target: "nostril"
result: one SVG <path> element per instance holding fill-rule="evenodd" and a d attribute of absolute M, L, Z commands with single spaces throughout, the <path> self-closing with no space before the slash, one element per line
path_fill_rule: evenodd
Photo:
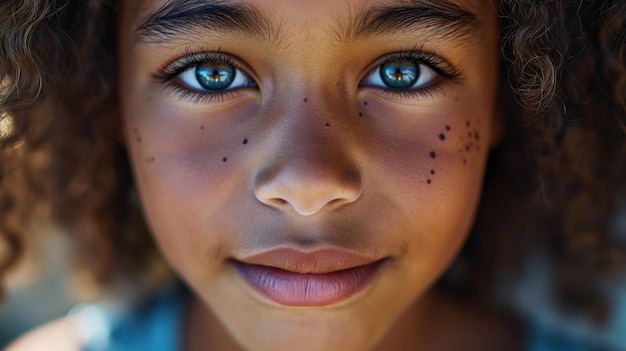
<path fill-rule="evenodd" d="M 296 213 L 303 216 L 310 216 L 319 212 L 324 209 L 333 210 L 356 201 L 361 193 L 361 180 L 360 173 L 356 167 L 341 159 L 334 159 L 330 163 L 328 157 L 321 158 L 316 153 L 317 157 L 300 157 L 280 166 L 268 167 L 261 170 L 255 175 L 254 184 L 254 193 L 257 200 L 266 205 L 284 211 Z"/>
<path fill-rule="evenodd" d="M 289 203 L 285 200 L 280 198 L 274 198 L 276 199 L 272 199 L 272 201 L 275 205 L 279 206 L 283 206 L 288 204 Z"/>

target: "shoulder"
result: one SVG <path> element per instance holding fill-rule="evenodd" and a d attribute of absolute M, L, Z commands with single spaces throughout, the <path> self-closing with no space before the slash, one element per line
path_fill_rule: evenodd
<path fill-rule="evenodd" d="M 80 342 L 75 330 L 73 317 L 69 316 L 52 321 L 27 333 L 8 346 L 4 351 L 34 351 L 55 350 L 80 351 Z"/>

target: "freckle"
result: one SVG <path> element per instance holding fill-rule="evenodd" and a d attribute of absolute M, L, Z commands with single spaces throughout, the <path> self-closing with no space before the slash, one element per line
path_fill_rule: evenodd
<path fill-rule="evenodd" d="M 154 162 L 155 161 L 154 157 L 151 157 L 150 160 L 150 162 Z"/>
<path fill-rule="evenodd" d="M 451 129 L 449 125 L 446 125 L 445 128 L 447 131 L 450 131 Z"/>
<path fill-rule="evenodd" d="M 359 116 L 362 116 L 362 112 L 359 112 Z"/>
<path fill-rule="evenodd" d="M 226 158 L 225 156 L 222 160 L 223 162 L 227 162 L 228 160 L 227 156 Z"/>
<path fill-rule="evenodd" d="M 466 126 L 469 127 L 470 127 L 470 121 L 466 121 Z"/>
<path fill-rule="evenodd" d="M 475 133 L 475 140 L 477 140 L 477 142 L 480 138 L 478 133 Z"/>
<path fill-rule="evenodd" d="M 468 145 L 466 145 L 466 151 L 469 151 L 470 150 L 470 146 Z"/>
<path fill-rule="evenodd" d="M 465 165 L 467 162 L 467 161 L 464 157 L 463 162 Z"/>
<path fill-rule="evenodd" d="M 247 138 L 243 140 L 242 143 L 244 145 L 248 144 L 248 139 Z"/>
<path fill-rule="evenodd" d="M 139 135 L 136 139 L 137 142 L 141 143 L 142 139 Z"/>
<path fill-rule="evenodd" d="M 431 184 L 432 183 L 431 179 L 428 179 L 427 182 L 427 184 Z"/>
<path fill-rule="evenodd" d="M 472 133 L 470 132 L 468 132 L 468 137 L 472 138 L 470 137 L 472 137 Z"/>
<path fill-rule="evenodd" d="M 306 98 L 304 98 L 304 102 L 307 102 L 309 100 Z"/>
<path fill-rule="evenodd" d="M 366 101 L 365 100 L 363 104 L 366 106 L 368 105 L 368 102 Z"/>
<path fill-rule="evenodd" d="M 435 170 L 431 170 L 430 173 L 431 175 L 435 175 Z"/>
<path fill-rule="evenodd" d="M 439 135 L 439 139 L 442 141 L 446 140 L 445 139 L 445 135 L 442 133 L 440 134 Z"/>
<path fill-rule="evenodd" d="M 433 159 L 437 158 L 436 157 L 436 153 L 433 151 L 430 152 L 430 157 Z"/>
<path fill-rule="evenodd" d="M 200 129 L 203 130 L 204 128 L 204 126 L 201 126 Z"/>
<path fill-rule="evenodd" d="M 455 101 L 459 102 L 457 101 L 459 101 L 459 97 L 455 97 Z"/>
<path fill-rule="evenodd" d="M 326 123 L 326 126 L 329 127 L 330 127 L 330 123 Z"/>
<path fill-rule="evenodd" d="M 134 128 L 133 131 L 133 133 L 138 133 L 138 129 L 136 128 Z"/>

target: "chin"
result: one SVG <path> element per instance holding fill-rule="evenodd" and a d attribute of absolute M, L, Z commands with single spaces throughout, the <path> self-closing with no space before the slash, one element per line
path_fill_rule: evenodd
<path fill-rule="evenodd" d="M 244 349 L 263 351 L 288 350 L 311 351 L 325 351 L 332 350 L 353 351 L 372 350 L 387 329 L 382 326 L 376 326 L 355 322 L 351 323 L 345 320 L 337 320 L 329 321 L 325 318 L 318 319 L 295 316 L 294 318 L 274 323 L 266 321 L 261 321 L 259 327 L 249 333 L 241 332 L 237 340 Z"/>

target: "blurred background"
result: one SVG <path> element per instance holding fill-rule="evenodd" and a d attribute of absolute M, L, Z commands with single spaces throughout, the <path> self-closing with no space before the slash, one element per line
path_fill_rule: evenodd
<path fill-rule="evenodd" d="M 4 349 L 11 341 L 21 334 L 43 323 L 67 314 L 71 308 L 77 301 L 71 292 L 68 280 L 70 263 L 68 259 L 69 255 L 69 244 L 67 239 L 61 235 L 52 231 L 46 231 L 37 235 L 37 244 L 29 243 L 30 249 L 16 269 L 12 270 L 6 285 L 8 290 L 4 300 L 0 305 L 0 349 Z"/>

